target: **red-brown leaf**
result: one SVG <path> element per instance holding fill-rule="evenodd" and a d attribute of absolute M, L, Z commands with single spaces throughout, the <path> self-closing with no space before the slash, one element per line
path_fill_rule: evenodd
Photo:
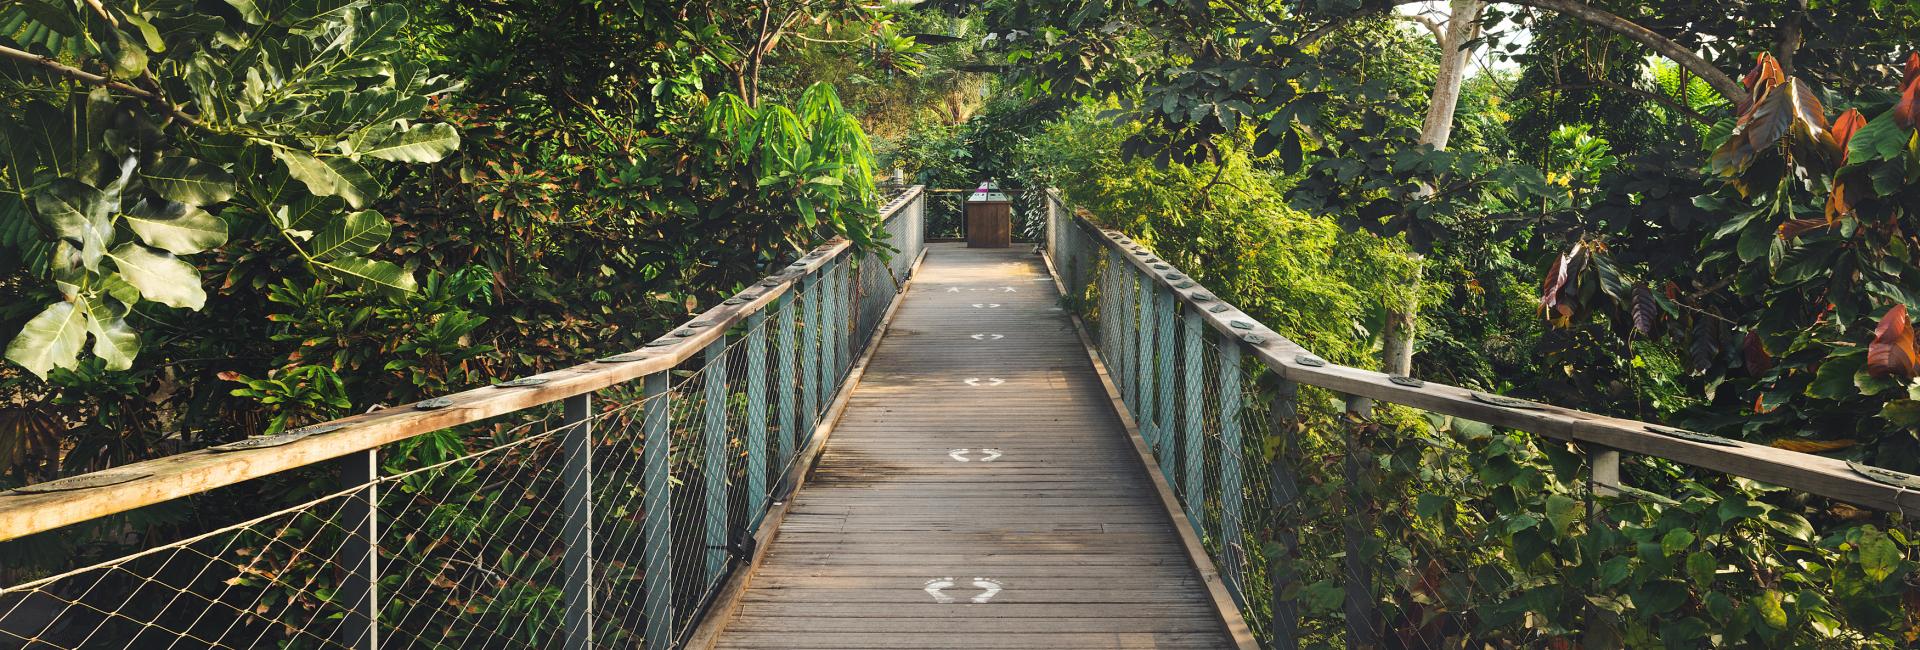
<path fill-rule="evenodd" d="M 1911 86 L 1920 81 L 1920 52 L 1915 52 L 1909 54 L 1904 66 L 1904 71 L 1903 86 Z"/>
<path fill-rule="evenodd" d="M 1743 76 L 1742 82 L 1749 94 L 1749 103 L 1736 107 L 1736 112 L 1744 114 L 1753 104 L 1758 102 L 1774 87 L 1785 82 L 1785 75 L 1778 62 L 1771 54 L 1763 52 L 1757 56 L 1755 65 Z"/>
<path fill-rule="evenodd" d="M 1632 298 L 1632 315 L 1634 330 L 1644 337 L 1653 338 L 1657 335 L 1658 311 L 1651 289 L 1643 282 L 1636 285 Z"/>
<path fill-rule="evenodd" d="M 1825 221 L 1822 225 L 1829 225 L 1850 214 L 1854 211 L 1854 205 L 1852 199 L 1849 195 L 1849 188 L 1844 179 L 1837 179 L 1830 189 L 1828 198 L 1825 205 Z M 1788 235 L 1788 224 L 1782 224 L 1782 238 L 1790 241 L 1792 237 Z M 1816 219 L 1798 220 L 1799 221 L 1821 221 Z M 1793 236 L 1801 234 L 1804 230 L 1793 234 Z"/>
<path fill-rule="evenodd" d="M 1876 330 L 1875 337 L 1868 349 L 1867 369 L 1870 375 L 1877 377 L 1889 377 L 1913 378 L 1920 375 L 1920 352 L 1916 352 L 1915 338 L 1905 305 L 1895 305 L 1882 318 Z"/>
<path fill-rule="evenodd" d="M 1894 116 L 1896 124 L 1905 129 L 1916 129 L 1916 116 L 1920 116 L 1920 78 L 1914 78 L 1908 82 L 1894 106 Z"/>
<path fill-rule="evenodd" d="M 1853 135 L 1861 128 L 1865 126 L 1867 121 L 1857 109 L 1849 109 L 1834 121 L 1832 127 L 1833 138 L 1840 150 L 1842 165 L 1845 161 L 1848 143 Z"/>
<path fill-rule="evenodd" d="M 1752 375 L 1757 376 L 1762 374 L 1773 367 L 1774 361 L 1766 349 L 1763 341 L 1754 332 L 1748 332 L 1743 339 L 1742 351 L 1746 367 Z"/>
<path fill-rule="evenodd" d="M 1840 150 L 1834 143 L 1832 128 L 1824 116 L 1824 109 L 1808 87 L 1797 79 L 1788 79 L 1784 84 L 1770 92 L 1756 104 L 1710 158 L 1713 172 L 1730 177 L 1742 175 L 1759 156 L 1785 139 L 1803 159 L 1812 157 L 1829 164 L 1838 164 Z"/>

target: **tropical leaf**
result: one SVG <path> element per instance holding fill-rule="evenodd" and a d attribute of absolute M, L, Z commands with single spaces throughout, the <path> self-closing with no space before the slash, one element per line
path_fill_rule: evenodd
<path fill-rule="evenodd" d="M 1866 370 L 1873 377 L 1891 377 L 1913 378 L 1920 375 L 1920 352 L 1916 351 L 1914 335 L 1905 304 L 1895 304 L 1882 318 L 1876 330 L 1875 337 L 1868 347 Z"/>
<path fill-rule="evenodd" d="M 108 370 L 125 370 L 130 368 L 140 349 L 139 334 L 124 320 L 125 308 L 117 300 L 106 296 L 93 296 L 84 300 L 86 316 L 86 330 L 93 335 L 92 349 L 95 355 L 103 360 Z"/>
<path fill-rule="evenodd" d="M 1710 159 L 1711 170 L 1723 176 L 1737 176 L 1745 172 L 1760 155 L 1784 140 L 1789 141 L 1803 157 L 1815 157 L 1830 164 L 1838 164 L 1840 152 L 1819 101 L 1805 83 L 1790 77 L 1782 84 L 1766 93 L 1742 119 L 1731 135 L 1715 151 Z"/>
<path fill-rule="evenodd" d="M 225 221 L 198 208 L 179 202 L 142 199 L 122 215 L 129 228 L 147 244 L 180 255 L 197 253 L 223 245 L 228 240 L 228 227 Z"/>
<path fill-rule="evenodd" d="M 315 262 L 315 266 L 322 274 L 355 288 L 372 288 L 391 293 L 411 293 L 417 289 L 417 284 L 411 273 L 395 264 L 350 256 Z"/>
<path fill-rule="evenodd" d="M 43 380 L 53 368 L 72 368 L 85 341 L 85 315 L 71 303 L 62 301 L 50 304 L 27 323 L 11 342 L 6 351 L 6 357 L 19 364 Z"/>
<path fill-rule="evenodd" d="M 183 157 L 167 158 L 141 174 L 150 188 L 166 199 L 192 206 L 207 206 L 225 201 L 234 195 L 236 187 L 233 175 L 217 165 Z"/>
<path fill-rule="evenodd" d="M 80 251 L 83 266 L 91 270 L 97 269 L 99 261 L 113 237 L 112 223 L 107 217 L 109 203 L 105 194 L 81 182 L 67 178 L 60 178 L 39 189 L 34 196 L 35 211 L 57 236 L 75 243 Z"/>
<path fill-rule="evenodd" d="M 452 125 L 441 123 L 416 125 L 409 129 L 395 131 L 383 139 L 357 151 L 363 155 L 388 161 L 429 163 L 438 161 L 459 147 L 459 133 Z"/>
<path fill-rule="evenodd" d="M 198 310 L 204 305 L 206 296 L 196 269 L 170 253 L 131 242 L 116 247 L 107 254 L 119 271 L 119 276 L 138 290 L 144 299 L 174 307 Z"/>
<path fill-rule="evenodd" d="M 383 216 L 373 211 L 360 211 L 349 214 L 316 233 L 312 240 L 309 252 L 313 257 L 324 260 L 352 256 L 360 256 L 369 253 L 387 240 L 391 233 L 391 226 Z"/>
<path fill-rule="evenodd" d="M 292 177 L 302 182 L 316 196 L 338 196 L 345 200 L 351 208 L 358 209 L 384 192 L 368 170 L 355 161 L 342 157 L 331 157 L 324 161 L 309 153 L 280 148 L 275 150 L 273 155 L 283 163 Z"/>

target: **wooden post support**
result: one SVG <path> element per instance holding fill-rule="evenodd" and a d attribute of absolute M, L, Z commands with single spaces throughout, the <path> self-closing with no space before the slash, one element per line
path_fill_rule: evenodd
<path fill-rule="evenodd" d="M 1206 478 L 1204 474 L 1205 424 L 1207 412 L 1204 389 L 1206 365 L 1204 361 L 1207 326 L 1203 324 L 1197 310 L 1187 309 L 1184 317 L 1184 352 L 1181 358 L 1183 374 L 1182 383 L 1184 391 L 1184 425 L 1180 427 L 1183 496 L 1185 510 L 1195 530 L 1205 534 L 1204 513 Z M 1237 348 L 1238 342 L 1230 342 L 1227 346 Z M 1172 444 L 1167 451 L 1171 456 Z"/>
<path fill-rule="evenodd" d="M 592 449 L 590 394 L 580 394 L 564 400 L 561 440 L 563 455 L 562 473 L 563 493 L 562 503 L 563 587 L 565 607 L 562 623 L 565 633 L 564 650 L 586 650 L 592 646 L 593 606 L 592 555 Z"/>
<path fill-rule="evenodd" d="M 1175 302 L 1171 289 L 1155 291 L 1153 308 L 1159 335 L 1155 341 L 1157 350 L 1155 357 L 1156 380 L 1158 404 L 1154 410 L 1159 447 L 1156 453 L 1164 476 L 1173 477 L 1173 429 L 1176 425 L 1174 409 L 1175 331 Z M 1153 287 L 1159 284 L 1148 277 L 1145 283 Z"/>
<path fill-rule="evenodd" d="M 1590 491 L 1595 495 L 1614 496 L 1619 495 L 1623 484 L 1620 473 L 1621 454 L 1618 450 L 1596 445 L 1586 445 L 1589 461 L 1589 475 Z"/>
<path fill-rule="evenodd" d="M 1272 619 L 1273 650 L 1297 650 L 1300 613 L 1298 602 L 1289 595 L 1296 592 L 1299 580 L 1298 563 L 1298 529 L 1306 522 L 1298 520 L 1286 521 L 1288 514 L 1297 517 L 1302 514 L 1297 474 L 1293 468 L 1290 457 L 1300 443 L 1300 424 L 1297 412 L 1298 383 L 1282 380 L 1278 385 L 1269 407 L 1269 432 L 1284 438 L 1270 465 L 1270 487 L 1276 523 L 1266 531 L 1280 542 L 1282 556 L 1269 566 Z"/>
<path fill-rule="evenodd" d="M 820 346 L 822 325 L 821 320 L 821 288 L 819 276 L 815 274 L 800 278 L 799 285 L 802 293 L 804 333 L 802 337 L 802 394 L 806 416 L 801 420 L 800 431 L 811 431 L 822 408 L 820 376 Z"/>
<path fill-rule="evenodd" d="M 729 555 L 729 508 L 728 481 L 730 472 L 727 418 L 728 414 L 728 390 L 727 338 L 722 336 L 706 346 L 701 374 L 703 391 L 701 402 L 703 421 L 701 476 L 703 480 L 704 512 L 705 584 L 714 584 L 725 569 Z"/>
<path fill-rule="evenodd" d="M 358 488 L 357 492 L 344 498 L 340 513 L 341 527 L 347 534 L 338 551 L 338 563 L 346 570 L 333 600 L 344 608 L 343 618 L 337 629 L 337 640 L 341 646 L 354 650 L 376 650 L 379 646 L 379 615 L 381 603 L 379 592 L 380 563 L 378 551 L 380 540 L 379 503 L 379 463 L 377 450 L 371 449 L 342 457 L 338 462 L 340 484 L 347 488 Z"/>
<path fill-rule="evenodd" d="M 1241 343 L 1236 337 L 1223 333 L 1218 335 L 1218 375 L 1220 440 L 1219 463 L 1219 488 L 1221 515 L 1220 545 L 1223 550 L 1221 572 L 1228 588 L 1244 606 L 1245 597 L 1241 577 L 1245 564 L 1245 547 L 1248 542 L 1244 534 L 1242 510 L 1244 495 L 1242 431 L 1240 418 L 1243 405 L 1240 364 L 1242 359 Z"/>
<path fill-rule="evenodd" d="M 766 318 L 764 312 L 757 312 L 747 319 L 746 362 L 747 456 L 747 530 L 756 530 L 765 511 L 767 495 L 767 441 L 769 430 L 766 387 L 767 373 L 767 353 Z"/>
<path fill-rule="evenodd" d="M 1148 278 L 1140 277 L 1134 306 L 1137 313 L 1137 351 L 1132 369 L 1137 387 L 1135 401 L 1132 405 L 1143 437 L 1151 448 L 1157 448 L 1157 433 L 1154 425 L 1155 387 L 1154 357 L 1156 332 L 1158 321 L 1154 313 L 1153 283 Z M 1166 332 L 1159 332 L 1159 336 L 1168 336 Z M 1134 273 L 1128 266 L 1128 274 Z"/>
<path fill-rule="evenodd" d="M 643 610 L 646 620 L 644 634 L 645 648 L 671 648 L 674 636 L 672 561 L 672 545 L 669 456 L 671 440 L 669 372 L 662 371 L 645 376 L 643 394 L 642 500 L 643 586 L 644 593 Z"/>
<path fill-rule="evenodd" d="M 783 475 L 794 458 L 796 441 L 800 435 L 800 425 L 807 420 L 797 414 L 795 390 L 801 384 L 797 358 L 799 346 L 795 319 L 800 310 L 793 293 L 780 296 L 770 311 L 781 315 L 777 320 L 778 330 L 776 372 L 778 426 L 776 466 Z M 810 403 L 811 396 L 805 396 Z"/>

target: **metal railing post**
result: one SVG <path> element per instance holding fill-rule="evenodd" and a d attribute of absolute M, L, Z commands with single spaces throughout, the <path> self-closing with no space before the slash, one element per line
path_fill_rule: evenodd
<path fill-rule="evenodd" d="M 566 399 L 564 403 L 561 441 L 563 450 L 562 480 L 563 484 L 562 522 L 563 562 L 563 590 L 565 606 L 562 623 L 565 636 L 564 649 L 569 650 L 585 650 L 592 646 L 593 605 L 592 562 L 591 453 L 590 394 L 580 394 Z"/>
<path fill-rule="evenodd" d="M 727 386 L 729 370 L 726 363 L 727 337 L 723 334 L 707 345 L 704 352 L 704 364 L 701 372 L 703 388 L 701 410 L 703 415 L 702 438 L 703 459 L 701 464 L 704 504 L 705 585 L 712 585 L 726 568 L 729 550 L 728 448 L 728 431 L 727 427 L 728 395 Z"/>
<path fill-rule="evenodd" d="M 661 371 L 644 377 L 642 472 L 643 499 L 642 508 L 643 567 L 644 613 L 646 620 L 644 634 L 645 648 L 671 649 L 674 636 L 671 517 L 669 454 L 671 443 L 669 372 Z"/>
<path fill-rule="evenodd" d="M 1220 430 L 1219 485 L 1221 516 L 1220 546 L 1223 550 L 1222 572 L 1227 586 L 1237 599 L 1244 601 L 1244 588 L 1241 578 L 1245 558 L 1243 520 L 1242 432 L 1240 419 L 1243 406 L 1241 371 L 1242 350 L 1236 337 L 1222 333 L 1218 337 L 1219 426 Z"/>
<path fill-rule="evenodd" d="M 1171 482 L 1173 478 L 1172 449 L 1175 403 L 1174 399 L 1175 341 L 1174 333 L 1175 303 L 1171 289 L 1154 291 L 1154 312 L 1157 318 L 1156 328 L 1159 333 L 1155 341 L 1157 352 L 1154 366 L 1158 374 L 1155 384 L 1157 388 L 1158 406 L 1154 409 L 1156 435 L 1159 441 L 1158 457 L 1163 475 Z M 1143 282 L 1150 286 L 1157 286 L 1158 282 L 1150 278 L 1143 278 Z"/>
<path fill-rule="evenodd" d="M 747 529 L 757 529 L 766 504 L 767 490 L 767 457 L 768 417 L 766 388 L 767 370 L 766 362 L 767 348 L 764 312 L 756 312 L 748 317 L 746 324 L 748 331 L 746 344 L 747 364 L 747 391 L 746 395 L 747 421 Z"/>
<path fill-rule="evenodd" d="M 1203 506 L 1205 499 L 1204 453 L 1206 407 L 1203 389 L 1205 378 L 1204 348 L 1206 328 L 1197 309 L 1187 308 L 1184 317 L 1184 353 L 1181 359 L 1183 373 L 1184 405 L 1184 426 L 1180 427 L 1182 432 L 1181 459 L 1183 466 L 1183 487 L 1186 511 L 1196 530 L 1205 532 Z M 1227 347 L 1237 347 L 1237 343 L 1230 343 Z"/>
<path fill-rule="evenodd" d="M 1298 383 L 1281 380 L 1269 405 L 1269 432 L 1284 438 L 1270 465 L 1270 490 L 1275 512 L 1284 517 L 1286 513 L 1299 513 L 1300 492 L 1296 475 L 1288 456 L 1300 443 L 1300 424 L 1297 412 Z M 1283 522 L 1266 532 L 1279 540 L 1282 555 L 1269 571 L 1274 650 L 1298 650 L 1299 612 L 1298 602 L 1289 595 L 1297 592 L 1298 572 L 1298 530 L 1304 522 Z"/>
<path fill-rule="evenodd" d="M 1140 429 L 1150 448 L 1157 448 L 1157 433 L 1154 423 L 1155 389 L 1154 355 L 1157 319 L 1154 312 L 1153 281 L 1137 273 L 1134 279 L 1138 285 L 1132 312 L 1136 312 L 1138 332 L 1136 339 L 1137 349 L 1134 366 L 1131 370 L 1136 384 L 1134 409 Z M 1160 331 L 1159 336 L 1165 337 L 1166 333 Z"/>
<path fill-rule="evenodd" d="M 340 484 L 348 488 L 360 487 L 358 491 L 344 500 L 340 515 L 347 535 L 339 550 L 340 565 L 347 569 L 335 594 L 334 601 L 345 605 L 343 619 L 338 627 L 338 641 L 342 646 L 355 650 L 375 650 L 380 646 L 378 625 L 381 602 L 379 595 L 380 564 L 378 550 L 380 539 L 379 504 L 379 462 L 377 450 L 371 450 L 347 455 L 338 462 Z"/>
<path fill-rule="evenodd" d="M 840 378 L 850 369 L 851 357 L 851 341 L 859 331 L 857 326 L 858 300 L 854 271 L 854 255 L 850 250 L 836 265 L 834 298 L 836 306 L 831 333 L 834 352 L 834 379 L 829 389 L 830 393 L 837 390 Z"/>
<path fill-rule="evenodd" d="M 1342 518 L 1344 593 L 1343 607 L 1349 648 L 1370 648 L 1378 645 L 1377 604 L 1372 592 L 1373 578 L 1371 559 L 1361 540 L 1372 533 L 1370 512 L 1373 505 L 1366 482 L 1369 473 L 1363 463 L 1366 453 L 1361 447 L 1370 426 L 1371 404 L 1370 399 L 1359 409 L 1349 409 L 1341 419 L 1347 445 L 1343 461 L 1344 486 L 1347 496 L 1347 514 Z M 1342 394 L 1342 398 L 1352 404 L 1359 400 L 1355 396 Z"/>
<path fill-rule="evenodd" d="M 794 456 L 800 423 L 806 421 L 796 413 L 795 392 L 800 383 L 797 365 L 798 345 L 795 318 L 797 312 L 794 294 L 790 292 L 778 298 L 778 303 L 771 309 L 783 315 L 778 319 L 777 364 L 777 379 L 778 393 L 777 402 L 779 434 L 777 438 L 777 466 L 784 475 Z M 809 395 L 805 397 L 809 401 L 813 398 Z"/>
<path fill-rule="evenodd" d="M 803 317 L 806 329 L 802 342 L 802 394 L 808 414 L 802 426 L 804 430 L 811 431 L 822 408 L 819 379 L 821 375 L 819 343 L 822 339 L 821 304 L 821 282 L 818 274 L 810 274 L 800 279 L 799 285 L 803 293 Z"/>

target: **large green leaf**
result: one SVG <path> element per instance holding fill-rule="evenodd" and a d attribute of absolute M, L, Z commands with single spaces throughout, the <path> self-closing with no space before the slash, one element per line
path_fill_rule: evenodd
<path fill-rule="evenodd" d="M 86 315 L 86 330 L 94 336 L 92 351 L 103 360 L 108 370 L 125 370 L 130 368 L 140 349 L 139 334 L 123 319 L 127 309 L 112 297 L 95 295 L 84 299 L 83 304 Z"/>
<path fill-rule="evenodd" d="M 1854 134 L 1848 142 L 1848 160 L 1852 163 L 1861 163 L 1873 160 L 1896 159 L 1908 141 L 1908 132 L 1897 124 L 1894 119 L 1894 111 L 1888 110 L 1871 120 L 1862 128 Z"/>
<path fill-rule="evenodd" d="M 309 153 L 285 149 L 276 149 L 273 154 L 285 165 L 292 176 L 306 185 L 310 192 L 319 196 L 339 196 L 355 209 L 361 208 L 368 202 L 382 194 L 383 190 L 373 178 L 369 171 L 358 163 L 343 157 L 332 157 L 326 160 L 322 160 Z"/>
<path fill-rule="evenodd" d="M 456 129 L 447 123 L 413 125 L 410 129 L 396 131 L 379 141 L 366 146 L 359 153 L 384 160 L 403 162 L 437 162 L 459 147 L 459 135 Z"/>
<path fill-rule="evenodd" d="M 320 231 L 313 237 L 309 253 L 318 259 L 334 259 L 342 257 L 366 255 L 386 241 L 391 233 L 391 226 L 383 216 L 373 211 L 361 211 L 348 214 Z"/>
<path fill-rule="evenodd" d="M 72 368 L 85 340 L 84 314 L 71 303 L 62 301 L 51 304 L 27 323 L 9 345 L 5 356 L 44 380 L 51 368 Z"/>
<path fill-rule="evenodd" d="M 187 204 L 169 201 L 153 201 L 144 199 L 127 210 L 123 217 L 131 230 L 149 245 L 180 255 L 198 253 L 224 244 L 228 238 L 228 227 L 224 220 Z"/>
<path fill-rule="evenodd" d="M 417 284 L 411 273 L 392 263 L 370 260 L 360 257 L 343 257 L 314 263 L 322 274 L 355 288 L 373 288 L 392 293 L 409 293 L 417 290 Z"/>
<path fill-rule="evenodd" d="M 36 211 L 57 236 L 75 243 L 80 251 L 83 265 L 90 270 L 97 269 L 98 261 L 113 238 L 112 224 L 108 217 L 109 202 L 104 193 L 84 183 L 68 178 L 59 178 L 36 191 L 34 201 Z"/>
<path fill-rule="evenodd" d="M 174 307 L 199 310 L 204 304 L 206 296 L 196 269 L 167 252 L 153 249 L 143 245 L 129 242 L 115 248 L 107 254 L 119 270 L 119 276 L 138 290 L 144 299 Z"/>
<path fill-rule="evenodd" d="M 220 166 L 188 158 L 178 157 L 164 160 L 142 174 L 150 188 L 167 199 L 193 206 L 205 206 L 225 201 L 233 196 L 236 190 L 234 177 Z"/>

